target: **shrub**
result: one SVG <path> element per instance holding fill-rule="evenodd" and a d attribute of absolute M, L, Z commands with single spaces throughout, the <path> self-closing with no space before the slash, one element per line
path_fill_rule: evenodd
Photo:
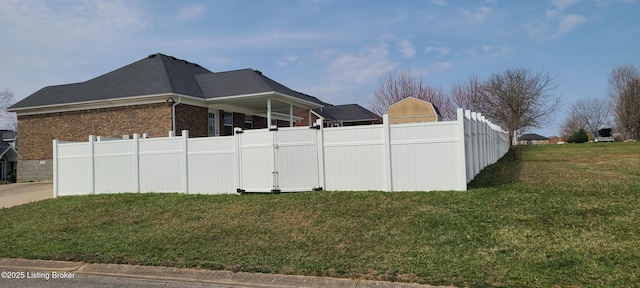
<path fill-rule="evenodd" d="M 569 143 L 585 143 L 589 141 L 589 137 L 585 130 L 581 128 L 573 134 L 571 135 L 567 141 Z"/>
<path fill-rule="evenodd" d="M 16 173 L 12 173 L 8 175 L 7 180 L 11 183 L 16 183 L 17 181 L 17 177 Z"/>

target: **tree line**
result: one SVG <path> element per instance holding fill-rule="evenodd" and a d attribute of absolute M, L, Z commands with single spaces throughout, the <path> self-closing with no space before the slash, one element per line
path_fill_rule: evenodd
<path fill-rule="evenodd" d="M 443 118 L 450 120 L 455 118 L 457 108 L 479 112 L 493 122 L 506 129 L 510 136 L 512 143 L 516 132 L 545 125 L 552 114 L 559 108 L 560 98 L 552 92 L 558 85 L 553 75 L 543 69 L 535 70 L 524 68 L 510 68 L 502 72 L 492 74 L 484 80 L 475 75 L 470 76 L 466 81 L 459 81 L 451 86 L 450 93 L 446 93 L 441 89 L 424 83 L 421 79 L 417 79 L 411 72 L 405 71 L 400 72 L 388 71 L 384 73 L 370 103 L 372 111 L 380 115 L 385 114 L 390 105 L 400 100 L 410 96 L 430 102 L 439 108 Z"/>
<path fill-rule="evenodd" d="M 637 68 L 632 65 L 627 63 L 613 68 L 608 75 L 608 85 L 607 94 L 601 97 L 585 98 L 578 100 L 571 105 L 566 118 L 562 126 L 562 135 L 568 138 L 584 131 L 593 137 L 597 137 L 599 129 L 606 128 L 612 128 L 620 134 L 619 139 L 633 139 L 638 140 L 640 136 L 640 73 Z"/>
<path fill-rule="evenodd" d="M 478 112 L 508 131 L 512 141 L 516 133 L 522 133 L 532 128 L 539 128 L 549 123 L 551 116 L 561 108 L 560 97 L 553 91 L 559 87 L 555 77 L 543 68 L 536 70 L 526 68 L 516 67 L 492 74 L 482 80 L 476 75 L 471 75 L 468 79 L 454 83 L 448 93 L 438 87 L 426 84 L 408 71 L 395 72 L 391 71 L 384 72 L 373 98 L 369 101 L 372 111 L 380 115 L 385 114 L 391 104 L 410 96 L 433 103 L 439 108 L 443 118 L 450 120 L 455 119 L 457 107 Z M 638 139 L 640 132 L 640 71 L 630 64 L 613 67 L 609 75 L 607 96 L 580 99 L 570 105 L 566 118 L 561 128 L 561 136 L 567 139 L 582 130 L 596 136 L 600 128 L 614 128 L 626 139 Z"/>

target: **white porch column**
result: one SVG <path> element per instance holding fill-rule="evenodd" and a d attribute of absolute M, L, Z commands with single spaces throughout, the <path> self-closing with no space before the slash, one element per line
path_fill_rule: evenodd
<path fill-rule="evenodd" d="M 293 106 L 294 105 L 290 104 L 289 109 L 289 127 L 293 127 L 294 126 L 293 117 Z"/>
<path fill-rule="evenodd" d="M 312 114 L 311 109 L 308 109 L 308 126 L 312 126 Z"/>
<path fill-rule="evenodd" d="M 267 128 L 270 129 L 271 127 L 271 121 L 272 123 L 271 116 L 271 98 L 268 98 L 267 101 Z"/>

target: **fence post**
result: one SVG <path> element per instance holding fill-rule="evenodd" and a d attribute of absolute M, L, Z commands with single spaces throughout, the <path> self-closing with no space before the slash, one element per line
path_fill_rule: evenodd
<path fill-rule="evenodd" d="M 473 151 L 472 147 L 473 143 L 472 135 L 471 122 L 471 110 L 465 110 L 465 142 L 466 160 L 467 180 L 467 184 L 473 177 Z"/>
<path fill-rule="evenodd" d="M 58 173 L 58 140 L 54 138 L 53 143 L 53 198 L 57 198 L 58 196 L 58 188 L 59 184 Z"/>
<path fill-rule="evenodd" d="M 467 158 L 465 147 L 465 125 L 464 114 L 463 109 L 459 108 L 457 111 L 457 123 L 458 145 L 458 173 L 457 186 L 459 191 L 467 191 L 467 185 L 466 156 Z"/>
<path fill-rule="evenodd" d="M 317 157 L 318 167 L 318 183 L 319 187 L 317 188 L 322 188 L 323 190 L 327 190 L 326 184 L 325 173 L 324 145 L 324 132 L 323 123 L 322 119 L 316 119 L 316 125 L 319 126 L 318 132 L 316 134 Z"/>
<path fill-rule="evenodd" d="M 481 129 L 480 128 L 481 139 L 480 137 L 481 141 L 480 149 L 481 147 L 480 158 L 480 170 L 483 170 L 487 165 L 486 156 L 487 158 L 487 152 L 486 131 L 486 123 L 484 115 L 478 114 L 479 118 L 480 117 L 479 122 Z"/>
<path fill-rule="evenodd" d="M 234 173 L 234 182 L 236 189 L 236 193 L 240 193 L 244 192 L 243 188 L 242 173 L 242 143 L 241 138 L 242 132 L 238 127 L 234 132 L 233 136 L 235 141 Z"/>
<path fill-rule="evenodd" d="M 182 171 L 182 192 L 186 194 L 189 194 L 188 176 L 188 139 L 189 131 L 187 130 L 183 130 L 181 131 L 182 143 L 182 157 L 181 161 Z"/>
<path fill-rule="evenodd" d="M 90 188 L 90 194 L 95 194 L 95 147 L 94 147 L 96 139 L 96 136 L 90 134 L 89 139 L 89 151 L 90 173 L 90 185 L 89 190 Z"/>
<path fill-rule="evenodd" d="M 140 193 L 140 179 L 139 148 L 139 134 L 134 133 L 133 136 L 134 154 L 133 156 L 135 172 L 136 173 L 134 187 L 135 185 L 135 191 L 136 193 Z"/>
<path fill-rule="evenodd" d="M 383 131 L 384 150 L 383 155 L 384 159 L 383 164 L 384 162 L 385 176 L 385 191 L 393 192 L 392 163 L 390 131 L 390 123 L 388 114 L 383 114 Z"/>
<path fill-rule="evenodd" d="M 475 112 L 471 112 L 471 120 L 470 122 L 472 138 L 473 162 L 473 170 L 472 177 L 476 176 L 479 170 L 479 164 L 478 160 L 479 154 L 478 146 L 477 123 L 477 113 Z"/>

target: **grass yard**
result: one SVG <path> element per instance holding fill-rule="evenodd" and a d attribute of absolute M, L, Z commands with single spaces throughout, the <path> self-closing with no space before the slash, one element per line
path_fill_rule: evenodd
<path fill-rule="evenodd" d="M 640 285 L 640 143 L 555 145 L 523 147 L 482 171 L 465 192 L 394 193 L 376 192 L 323 192 L 208 196 L 172 194 L 131 194 L 63 197 L 0 210 L 0 257 L 10 257 L 185 267 L 271 273 L 314 275 L 477 287 L 616 287 Z"/>

